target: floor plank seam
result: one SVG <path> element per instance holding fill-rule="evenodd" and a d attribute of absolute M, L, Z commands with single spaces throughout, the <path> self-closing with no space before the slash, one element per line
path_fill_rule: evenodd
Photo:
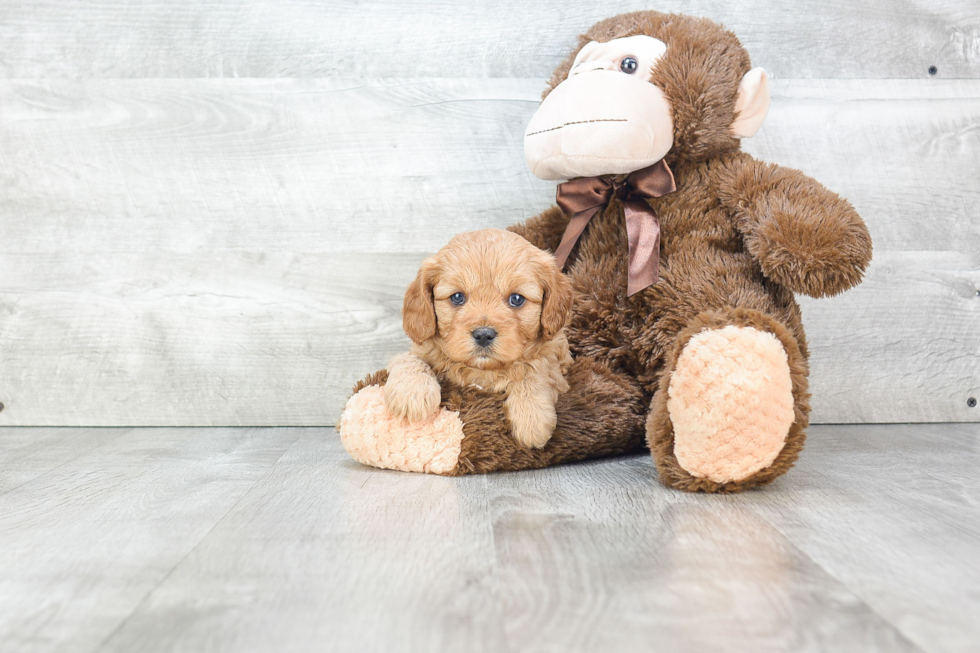
<path fill-rule="evenodd" d="M 493 605 L 497 622 L 499 623 L 505 648 L 503 649 L 504 653 L 514 653 L 515 649 L 508 634 L 505 613 L 505 600 L 501 575 L 500 545 L 494 510 L 495 499 L 499 494 L 499 489 L 493 496 L 491 492 L 495 476 L 483 474 L 484 505 L 491 548 L 489 579 L 492 589 Z"/>
<path fill-rule="evenodd" d="M 28 485 L 78 460 L 78 459 L 90 454 L 114 442 L 133 429 L 127 428 L 125 429 L 119 429 L 120 433 L 114 437 L 107 441 L 99 443 L 73 457 L 72 458 L 46 470 L 40 474 L 6 490 L 0 493 L 0 497 L 15 491 Z M 74 427 L 65 427 L 68 428 L 76 428 Z"/>
<path fill-rule="evenodd" d="M 293 448 L 301 436 L 300 432 L 295 437 L 276 460 L 269 465 L 269 469 L 257 479 L 241 495 L 229 508 L 166 574 L 150 589 L 146 593 L 112 631 L 101 640 L 96 646 L 91 649 L 90 653 L 95 653 L 104 649 L 113 638 L 118 634 L 149 599 L 200 546 L 215 530 L 241 503 L 255 488 L 259 484 L 266 479 Z"/>
<path fill-rule="evenodd" d="M 715 496 L 674 492 L 659 485 L 647 453 L 519 472 L 446 478 L 369 468 L 351 461 L 334 429 L 200 429 L 186 433 L 134 427 L 118 434 L 54 429 L 37 436 L 11 430 L 0 442 L 0 476 L 19 486 L 0 508 L 0 651 L 63 650 L 93 653 L 116 651 L 421 650 L 645 650 L 652 641 L 665 650 L 905 651 L 919 653 L 973 651 L 977 645 L 978 523 L 977 424 L 819 427 L 794 473 L 763 491 Z"/>
<path fill-rule="evenodd" d="M 807 560 L 824 573 L 838 583 L 860 601 L 862 605 L 879 618 L 886 624 L 912 648 L 923 653 L 931 653 L 929 649 L 924 649 L 919 643 L 911 639 L 909 635 L 898 625 L 886 617 L 873 606 L 853 587 L 810 556 L 807 552 L 802 549 L 766 515 L 755 506 L 744 503 L 739 504 L 747 507 L 782 537 L 787 545 L 803 558 Z M 739 503 L 733 499 L 732 503 Z"/>

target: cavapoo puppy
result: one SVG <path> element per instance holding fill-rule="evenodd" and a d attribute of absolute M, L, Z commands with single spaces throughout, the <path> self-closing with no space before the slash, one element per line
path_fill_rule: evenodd
<path fill-rule="evenodd" d="M 435 255 L 424 261 L 416 278 L 405 292 L 403 311 L 403 328 L 414 343 L 412 351 L 395 357 L 390 363 L 383 395 L 388 411 L 413 423 L 427 418 L 439 407 L 441 396 L 437 375 L 461 386 L 476 385 L 486 390 L 506 393 L 505 408 L 514 438 L 525 447 L 544 447 L 556 426 L 555 401 L 569 388 L 563 375 L 572 361 L 563 329 L 571 307 L 571 285 L 557 267 L 552 255 L 534 246 L 517 234 L 495 228 L 459 234 Z"/>

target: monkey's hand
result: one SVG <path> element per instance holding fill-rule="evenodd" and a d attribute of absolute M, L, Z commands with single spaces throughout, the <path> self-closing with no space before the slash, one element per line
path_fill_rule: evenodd
<path fill-rule="evenodd" d="M 386 408 L 394 416 L 407 419 L 411 423 L 421 422 L 429 417 L 438 409 L 441 399 L 441 389 L 435 374 L 424 361 L 413 353 L 407 352 L 393 358 L 388 367 L 388 377 L 383 389 Z"/>
<path fill-rule="evenodd" d="M 795 292 L 817 297 L 835 295 L 859 283 L 871 259 L 872 247 L 871 237 L 864 222 L 849 203 L 811 178 L 796 170 L 760 162 L 745 154 L 722 184 L 721 198 L 734 213 L 738 230 L 742 233 L 747 249 L 758 260 L 765 276 Z"/>

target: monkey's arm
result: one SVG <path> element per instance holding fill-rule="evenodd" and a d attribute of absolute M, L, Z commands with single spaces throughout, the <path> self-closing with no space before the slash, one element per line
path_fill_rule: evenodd
<path fill-rule="evenodd" d="M 508 227 L 508 230 L 520 235 L 537 247 L 553 252 L 557 249 L 569 220 L 557 206 L 553 206 L 542 213 L 522 223 Z"/>
<path fill-rule="evenodd" d="M 835 295 L 859 283 L 871 259 L 872 242 L 866 225 L 849 203 L 811 178 L 796 170 L 758 161 L 746 154 L 732 162 L 720 181 L 721 199 L 733 213 L 748 250 L 759 261 L 764 275 L 795 292 L 815 297 Z"/>

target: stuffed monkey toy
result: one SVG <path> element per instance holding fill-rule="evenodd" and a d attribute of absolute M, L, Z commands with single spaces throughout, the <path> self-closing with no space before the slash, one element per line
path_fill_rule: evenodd
<path fill-rule="evenodd" d="M 542 103 L 525 132 L 525 159 L 536 177 L 559 180 L 558 205 L 510 229 L 554 256 L 572 284 L 574 301 L 565 331 L 574 360 L 566 376 L 570 389 L 558 398 L 556 430 L 543 448 L 527 448 L 511 437 L 500 396 L 472 387 L 455 387 L 441 379 L 441 407 L 424 422 L 408 423 L 385 412 L 381 389 L 387 374 L 383 369 L 357 384 L 338 425 L 344 445 L 355 460 L 374 466 L 451 475 L 530 468 L 649 449 L 661 484 L 686 491 L 733 492 L 770 482 L 790 469 L 803 447 L 809 412 L 807 345 L 794 292 L 816 297 L 835 295 L 859 283 L 870 261 L 872 244 L 866 226 L 849 203 L 799 171 L 759 161 L 740 150 L 740 140 L 757 132 L 769 108 L 768 80 L 732 33 L 707 19 L 648 11 L 616 16 L 593 25 L 551 77 Z"/>

